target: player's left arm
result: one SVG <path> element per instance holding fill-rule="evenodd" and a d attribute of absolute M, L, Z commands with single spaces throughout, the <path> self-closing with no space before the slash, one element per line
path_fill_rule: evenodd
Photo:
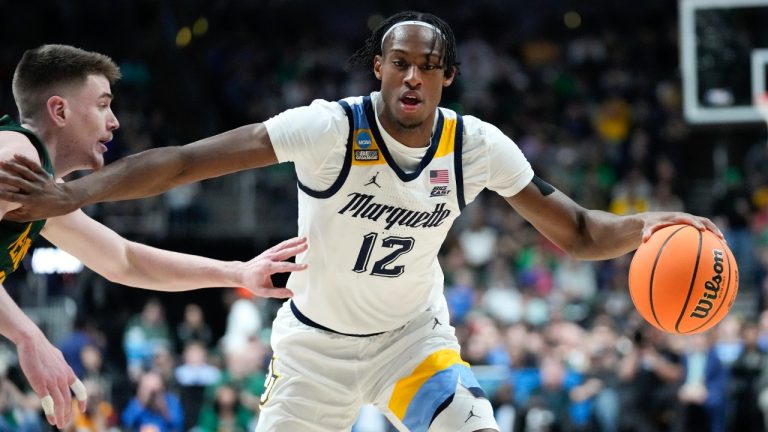
<path fill-rule="evenodd" d="M 523 217 L 541 233 L 563 250 L 578 259 L 608 259 L 623 255 L 635 249 L 654 232 L 662 227 L 674 224 L 689 224 L 700 229 L 709 229 L 721 236 L 715 225 L 707 219 L 684 213 L 666 212 L 650 212 L 633 215 L 619 216 L 603 211 L 586 209 L 542 179 L 535 176 L 530 164 L 518 146 L 497 127 L 470 116 L 465 116 L 465 150 L 473 145 L 486 151 L 485 165 L 481 171 L 487 174 L 483 187 L 498 192 Z"/>
<path fill-rule="evenodd" d="M 563 250 L 576 258 L 593 260 L 608 259 L 623 255 L 634 250 L 655 231 L 669 225 L 678 224 L 689 224 L 701 230 L 707 229 L 722 237 L 720 231 L 709 219 L 681 212 L 648 212 L 632 215 L 619 216 L 608 212 L 587 209 L 579 205 L 564 194 L 539 178 L 535 177 L 532 181 L 518 193 L 505 199 L 517 212 L 534 226 L 537 230 Z"/>
<path fill-rule="evenodd" d="M 232 261 L 222 261 L 164 250 L 127 240 L 79 210 L 66 215 L 49 219 L 41 234 L 52 243 L 79 259 L 87 266 L 111 281 L 125 285 L 162 291 L 182 291 L 208 287 L 245 287 L 260 297 L 291 297 L 291 292 L 284 288 L 276 288 L 272 285 L 270 276 L 275 273 L 299 271 L 306 268 L 306 264 L 296 264 L 285 260 L 307 249 L 306 239 L 294 238 L 273 247 L 248 262 Z"/>

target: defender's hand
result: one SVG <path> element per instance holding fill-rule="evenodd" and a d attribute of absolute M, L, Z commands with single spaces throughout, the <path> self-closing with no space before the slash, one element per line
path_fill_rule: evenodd
<path fill-rule="evenodd" d="M 307 239 L 295 237 L 276 245 L 249 261 L 242 264 L 239 277 L 240 284 L 256 295 L 262 297 L 285 298 L 292 297 L 293 293 L 288 289 L 273 286 L 271 275 L 278 273 L 285 273 L 305 270 L 308 264 L 298 264 L 284 261 L 308 249 Z"/>
<path fill-rule="evenodd" d="M 84 387 L 76 377 L 70 366 L 66 362 L 61 352 L 56 348 L 41 334 L 32 340 L 17 343 L 17 351 L 21 368 L 32 388 L 41 400 L 47 421 L 61 430 L 72 420 L 71 388 L 75 388 L 79 407 L 82 413 L 86 409 L 87 397 Z"/>
<path fill-rule="evenodd" d="M 34 161 L 17 154 L 13 160 L 0 162 L 0 184 L 8 185 L 8 188 L 0 189 L 0 199 L 21 204 L 19 208 L 7 213 L 3 219 L 21 222 L 44 219 L 69 213 L 76 210 L 78 206 L 64 183 L 58 183 Z"/>

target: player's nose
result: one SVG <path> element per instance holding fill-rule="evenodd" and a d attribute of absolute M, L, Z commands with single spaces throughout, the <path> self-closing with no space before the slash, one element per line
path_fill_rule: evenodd
<path fill-rule="evenodd" d="M 414 88 L 420 84 L 422 80 L 421 77 L 421 71 L 417 65 L 411 65 L 406 72 L 404 77 L 404 81 L 408 84 L 410 88 Z"/>
<path fill-rule="evenodd" d="M 107 129 L 111 131 L 118 129 L 120 126 L 120 124 L 117 118 L 114 114 L 111 114 L 107 121 Z"/>

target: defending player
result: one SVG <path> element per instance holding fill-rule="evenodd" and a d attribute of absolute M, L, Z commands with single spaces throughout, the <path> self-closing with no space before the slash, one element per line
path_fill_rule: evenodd
<path fill-rule="evenodd" d="M 21 126 L 7 116 L 0 118 L 0 161 L 10 158 L 15 154 L 24 155 L 52 176 L 62 177 L 75 170 L 101 168 L 106 147 L 119 123 L 109 106 L 113 97 L 109 85 L 119 78 L 119 69 L 108 57 L 68 46 L 50 45 L 25 52 L 14 74 L 13 91 L 22 120 Z M 116 283 L 162 291 L 181 291 L 206 287 L 227 287 L 244 286 L 260 296 L 289 297 L 290 290 L 272 287 L 270 274 L 302 270 L 307 266 L 282 261 L 307 249 L 306 239 L 294 239 L 283 242 L 248 262 L 226 262 L 161 250 L 127 240 L 78 210 L 67 215 L 29 223 L 0 222 L 0 283 L 16 269 L 33 241 L 39 234 L 76 257 L 93 270 Z M 48 421 L 61 429 L 71 420 L 70 386 L 78 398 L 81 411 L 85 409 L 86 390 L 66 363 L 60 351 L 49 342 L 41 331 L 23 312 L 0 284 L 0 332 L 16 345 L 21 369 L 40 398 Z M 19 204 L 0 201 L 0 218 Z"/>

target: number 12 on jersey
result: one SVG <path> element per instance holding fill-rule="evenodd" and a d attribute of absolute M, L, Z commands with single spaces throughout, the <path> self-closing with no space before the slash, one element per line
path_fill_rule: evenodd
<path fill-rule="evenodd" d="M 374 262 L 370 274 L 375 276 L 390 277 L 399 277 L 404 271 L 404 265 L 398 265 L 387 267 L 391 264 L 400 256 L 407 253 L 412 250 L 415 240 L 410 237 L 389 236 L 382 239 L 381 246 L 385 248 L 394 249 L 393 251 L 382 258 Z M 364 235 L 362 245 L 353 269 L 356 273 L 363 273 L 367 272 L 369 263 L 378 235 L 372 232 Z"/>

